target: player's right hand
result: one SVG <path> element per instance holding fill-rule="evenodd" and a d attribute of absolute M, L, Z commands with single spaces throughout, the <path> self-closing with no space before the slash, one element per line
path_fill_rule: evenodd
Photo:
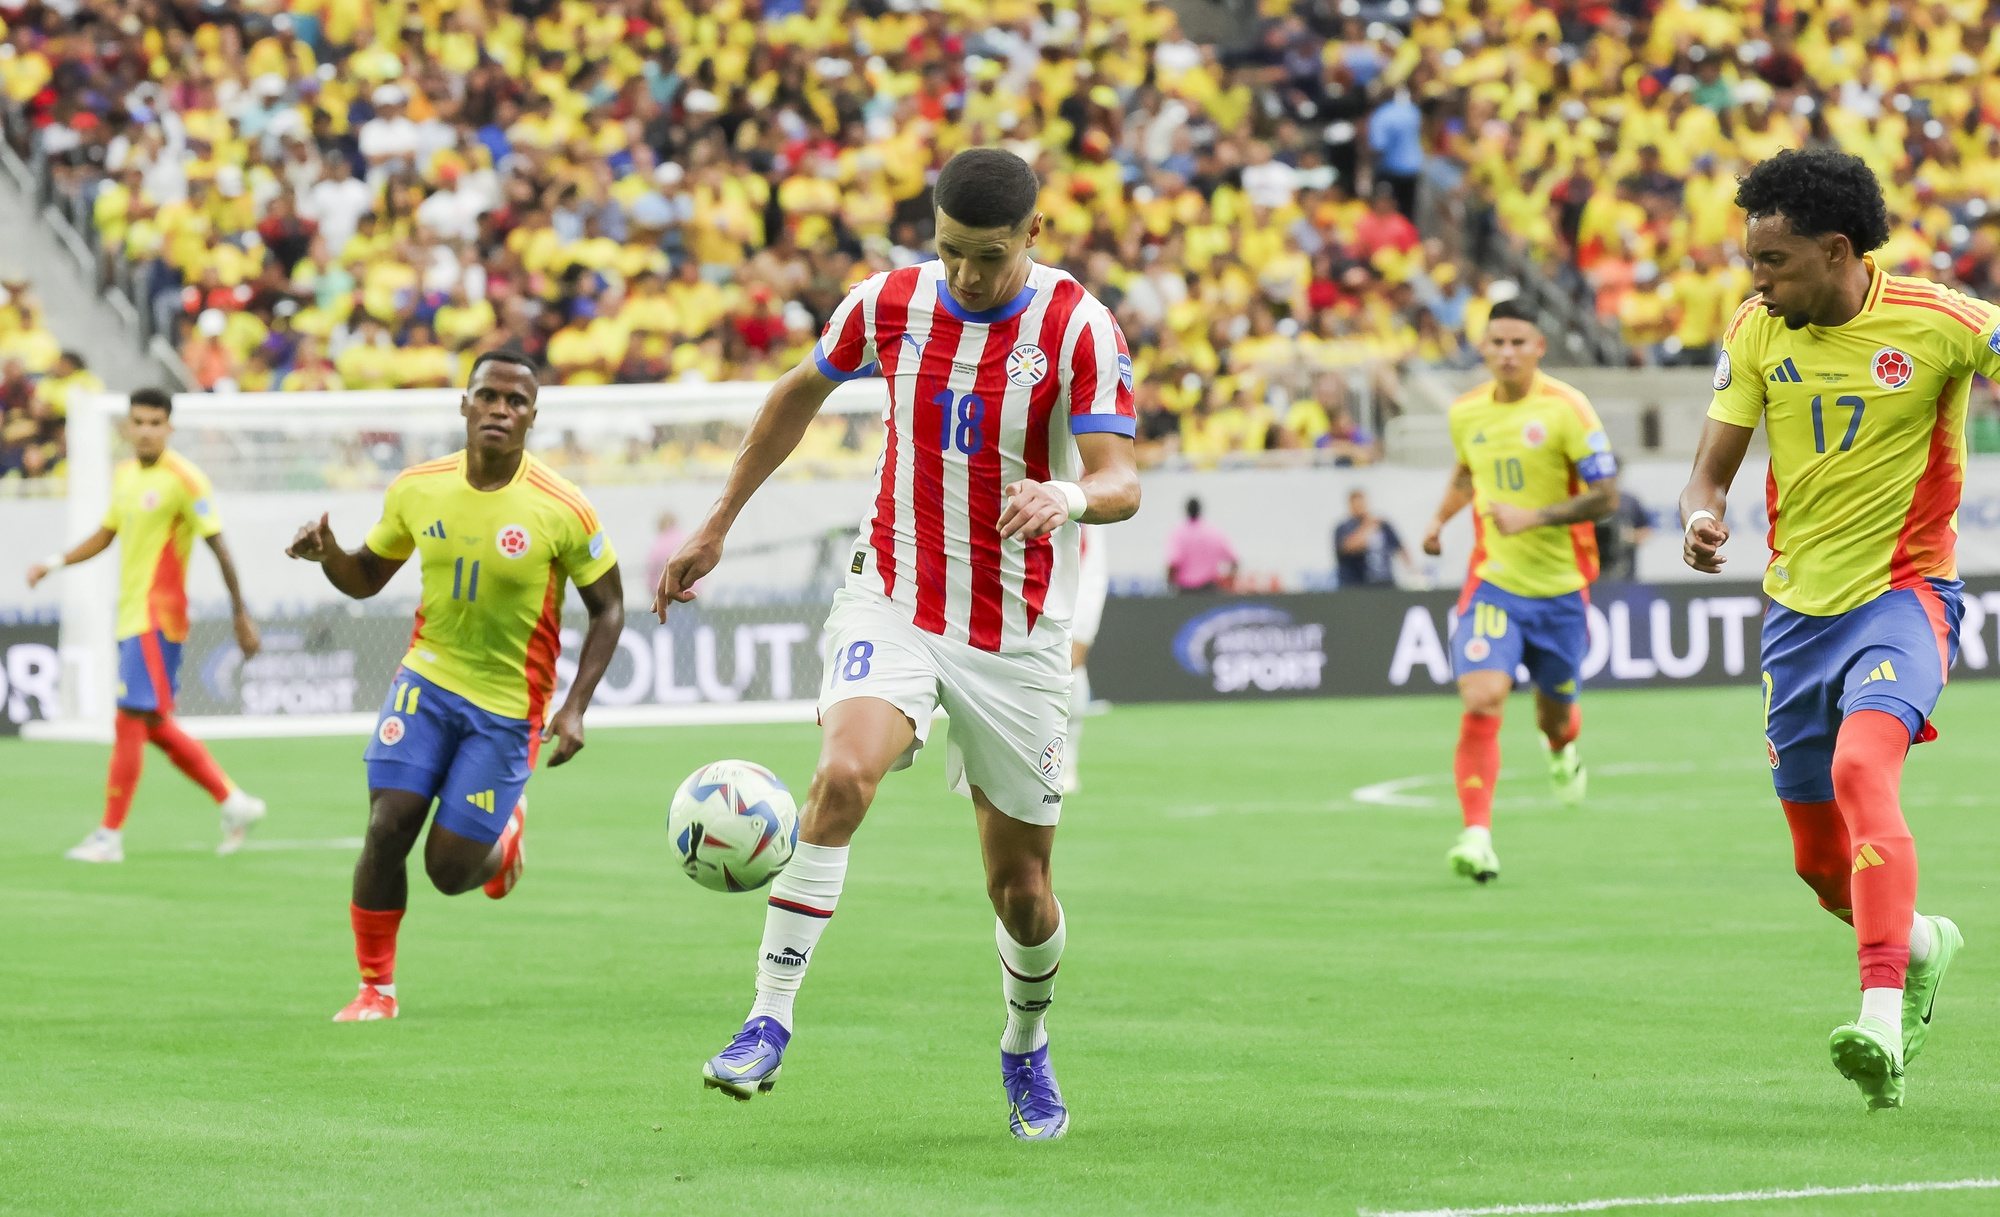
<path fill-rule="evenodd" d="M 288 557 L 318 562 L 335 549 L 336 545 L 327 514 L 323 514 L 318 521 L 305 524 L 298 531 L 293 541 L 285 551 Z"/>
<path fill-rule="evenodd" d="M 1441 556 L 1442 550 L 1441 534 L 1442 526 L 1434 522 L 1424 536 L 1421 547 L 1425 554 L 1434 557 Z"/>
<path fill-rule="evenodd" d="M 29 589 L 34 589 L 48 574 L 51 568 L 42 564 L 36 564 L 28 568 L 26 575 L 26 584 Z"/>
<path fill-rule="evenodd" d="M 705 529 L 692 535 L 668 562 L 662 574 L 652 609 L 663 624 L 670 604 L 689 602 L 695 598 L 694 585 L 712 571 L 723 554 L 723 538 L 718 535 L 712 535 Z"/>
<path fill-rule="evenodd" d="M 1701 518 L 1684 533 L 1684 560 L 1691 568 L 1704 573 L 1717 574 L 1728 560 L 1719 553 L 1729 536 L 1727 528 L 1713 518 Z"/>

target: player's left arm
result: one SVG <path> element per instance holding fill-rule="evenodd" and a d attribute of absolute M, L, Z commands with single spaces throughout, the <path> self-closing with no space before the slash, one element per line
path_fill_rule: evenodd
<path fill-rule="evenodd" d="M 1106 432 L 1081 434 L 1075 437 L 1085 473 L 1075 482 L 1021 480 L 1004 488 L 1008 503 L 999 522 L 999 535 L 1027 540 L 1049 534 L 1071 520 L 1089 524 L 1109 524 L 1129 519 L 1137 512 L 1141 498 L 1135 447 L 1132 437 Z"/>
<path fill-rule="evenodd" d="M 182 516 L 196 536 L 202 537 L 215 555 L 231 602 L 233 633 L 244 659 L 255 656 L 262 646 L 259 634 L 245 604 L 233 559 L 222 536 L 222 519 L 214 503 L 212 485 L 200 470 L 189 467 L 186 471 L 188 497 L 182 509 Z"/>
<path fill-rule="evenodd" d="M 622 582 L 618 567 L 614 564 L 594 581 L 577 589 L 588 613 L 588 624 L 579 655 L 577 673 L 564 704 L 546 726 L 542 739 L 556 741 L 556 749 L 549 762 L 551 767 L 564 764 L 584 747 L 583 717 L 598 684 L 615 653 L 624 625 Z"/>
<path fill-rule="evenodd" d="M 1130 519 L 1139 509 L 1140 491 L 1135 452 L 1136 419 L 1131 361 L 1123 335 L 1109 312 L 1100 305 L 1084 322 L 1064 372 L 1064 396 L 1070 408 L 1070 425 L 1085 472 L 1077 482 L 1020 480 L 1002 489 L 1007 503 L 999 522 L 999 535 L 1027 540 L 1046 535 L 1072 520 L 1090 524 L 1108 524 Z"/>
<path fill-rule="evenodd" d="M 231 602 L 233 630 L 238 646 L 245 659 L 255 656 L 261 648 L 260 635 L 244 600 L 231 554 L 220 531 L 205 538 L 217 561 Z"/>
<path fill-rule="evenodd" d="M 1583 491 L 1561 502 L 1533 508 L 1499 502 L 1492 504 L 1491 517 L 1499 534 L 1509 536 L 1540 527 L 1563 527 L 1602 519 L 1614 510 L 1618 502 L 1618 465 L 1601 423 L 1587 403 L 1578 403 L 1576 416 L 1562 429 L 1566 437 L 1564 452 L 1578 478 L 1586 485 Z"/>

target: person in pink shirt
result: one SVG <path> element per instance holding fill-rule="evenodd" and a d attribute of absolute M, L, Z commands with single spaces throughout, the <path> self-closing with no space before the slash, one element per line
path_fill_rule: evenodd
<path fill-rule="evenodd" d="M 1167 575 L 1170 585 L 1178 592 L 1192 592 L 1208 590 L 1226 590 L 1238 567 L 1238 556 L 1226 535 L 1216 525 L 1202 521 L 1202 505 L 1198 498 L 1189 498 L 1186 504 L 1186 521 L 1169 536 L 1167 554 Z"/>

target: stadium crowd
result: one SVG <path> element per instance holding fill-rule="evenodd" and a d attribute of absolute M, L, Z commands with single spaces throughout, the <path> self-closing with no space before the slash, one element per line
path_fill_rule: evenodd
<path fill-rule="evenodd" d="M 144 297 L 201 387 L 227 391 L 451 385 L 478 349 L 511 342 L 537 353 L 562 384 L 767 379 L 799 358 L 846 287 L 870 272 L 929 256 L 928 176 L 952 147 L 999 142 L 1032 160 L 1046 180 L 1041 258 L 1070 268 L 1117 309 L 1135 354 L 1145 456 L 1211 464 L 1270 449 L 1362 464 L 1412 362 L 1467 367 L 1487 307 L 1514 288 L 1479 270 L 1497 239 L 1516 243 L 1621 330 L 1639 361 L 1705 362 L 1747 282 L 1731 195 L 1736 170 L 1780 147 L 1828 137 L 1862 153 L 1893 187 L 1898 237 L 1883 259 L 1992 295 L 1997 238 L 1985 212 L 2000 183 L 2000 51 L 1978 3 L 1731 5 L 1423 0 L 1370 22 L 1355 0 L 1268 1 L 1247 45 L 1226 50 L 1190 41 L 1168 7 L 1145 0 L 716 0 L 383 0 L 201 5 L 160 0 L 95 0 L 69 5 L 0 5 L 6 100 L 24 112 L 64 191 L 85 200 L 105 256 L 137 268 Z M 1422 177 L 1470 206 L 1472 226 L 1427 237 L 1412 222 Z"/>
<path fill-rule="evenodd" d="M 878 3 L 295 3 L 276 11 L 127 2 L 86 3 L 8 28 L 6 89 L 30 119 L 64 189 L 85 194 L 105 254 L 141 268 L 145 295 L 201 386 L 231 390 L 450 384 L 471 352 L 502 341 L 526 345 L 566 384 L 767 378 L 799 357 L 845 288 L 869 272 L 928 256 L 927 175 L 952 147 L 998 142 L 1029 156 L 1048 181 L 1041 257 L 1071 267 L 1120 311 L 1148 394 L 1148 449 L 1209 462 L 1263 447 L 1320 448 L 1339 461 L 1373 457 L 1367 404 L 1394 387 L 1386 368 L 1403 359 L 1464 360 L 1463 331 L 1483 283 L 1421 240 L 1408 216 L 1421 152 L 1409 108 L 1375 92 L 1380 31 L 1324 40 L 1324 75 L 1340 84 L 1323 114 L 1293 84 L 1323 74 L 1258 50 L 1230 56 L 1185 38 L 1171 10 L 1145 1 L 946 3 L 920 11 Z M 1358 123 L 1385 108 L 1373 155 Z"/>
<path fill-rule="evenodd" d="M 1876 260 L 1895 273 L 1923 275 L 1991 300 L 2000 283 L 2000 53 L 2000 4 L 1987 0 L 1917 0 L 1913 2 L 1703 3 L 1669 0 L 1659 4 L 1422 6 L 1399 58 L 1423 103 L 1445 116 L 1436 147 L 1490 207 L 1488 230 L 1517 243 L 1617 327 L 1639 361 L 1664 364 L 1708 364 L 1734 308 L 1750 291 L 1734 197 L 1737 174 L 1780 149 L 1828 141 L 1866 160 L 1885 184 L 1893 237 Z"/>

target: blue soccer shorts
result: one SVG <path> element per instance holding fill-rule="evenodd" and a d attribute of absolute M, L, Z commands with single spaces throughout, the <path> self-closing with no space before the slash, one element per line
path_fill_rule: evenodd
<path fill-rule="evenodd" d="M 181 643 L 167 640 L 163 632 L 156 630 L 118 640 L 118 684 L 116 704 L 120 709 L 167 714 L 173 712 L 183 648 Z"/>
<path fill-rule="evenodd" d="M 373 737 L 364 754 L 370 790 L 401 790 L 438 800 L 435 823 L 469 839 L 490 842 L 500 837 L 529 779 L 538 747 L 537 732 L 530 721 L 496 715 L 406 669 L 400 669 L 386 696 Z"/>
<path fill-rule="evenodd" d="M 1452 660 L 1455 679 L 1477 671 L 1501 671 L 1512 677 L 1524 665 L 1536 689 L 1553 700 L 1570 703 L 1577 699 L 1589 645 L 1587 599 L 1582 591 L 1551 597 L 1527 597 L 1510 593 L 1483 581 L 1472 580 L 1461 597 L 1458 619 L 1452 635 Z"/>
<path fill-rule="evenodd" d="M 1836 736 L 1846 715 L 1869 708 L 1899 717 L 1914 742 L 1932 736 L 1928 722 L 1942 692 L 1950 664 L 1955 661 L 1963 609 L 1959 581 L 1932 579 L 1917 587 L 1892 590 L 1852 610 L 1832 616 L 1811 616 L 1771 603 L 1762 627 L 1762 689 L 1766 707 L 1767 752 L 1778 797 L 1791 802 L 1825 802 L 1833 799 L 1832 762 Z"/>

